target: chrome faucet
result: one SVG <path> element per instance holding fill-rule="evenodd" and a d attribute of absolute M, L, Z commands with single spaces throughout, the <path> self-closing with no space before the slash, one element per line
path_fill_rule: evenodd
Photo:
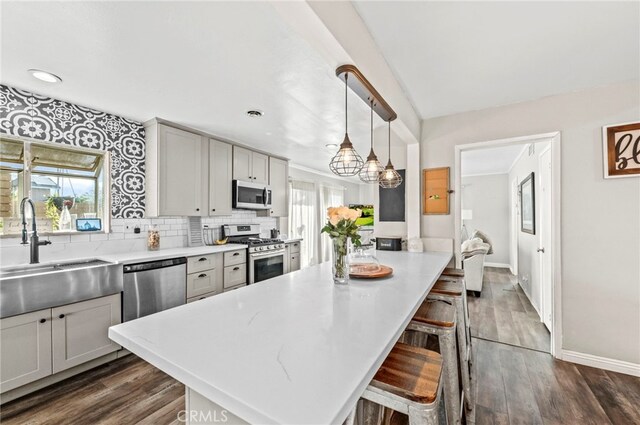
<path fill-rule="evenodd" d="M 24 245 L 29 244 L 28 239 L 27 224 L 25 212 L 25 205 L 28 203 L 31 209 L 32 225 L 32 233 L 30 239 L 30 263 L 33 264 L 39 263 L 39 247 L 43 245 L 48 245 L 52 243 L 48 240 L 40 242 L 37 232 L 36 219 L 36 214 L 34 205 L 31 199 L 26 197 L 21 200 L 20 209 L 23 227 L 22 232 L 22 244 Z"/>

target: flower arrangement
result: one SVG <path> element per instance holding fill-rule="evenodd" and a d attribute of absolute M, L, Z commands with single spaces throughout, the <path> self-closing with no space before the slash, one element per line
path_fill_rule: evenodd
<path fill-rule="evenodd" d="M 321 231 L 322 233 L 326 233 L 333 239 L 333 271 L 335 283 L 348 283 L 349 268 L 347 262 L 348 240 L 351 240 L 354 246 L 358 247 L 361 245 L 360 236 L 358 232 L 359 227 L 355 221 L 362 215 L 361 210 L 357 209 L 351 209 L 345 206 L 327 208 L 327 217 L 328 221 Z"/>

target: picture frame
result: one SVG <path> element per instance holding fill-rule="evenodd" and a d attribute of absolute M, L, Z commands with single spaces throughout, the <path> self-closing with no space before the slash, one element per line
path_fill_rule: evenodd
<path fill-rule="evenodd" d="M 631 177 L 640 177 L 640 122 L 633 122 L 631 123 L 626 123 L 604 126 L 602 131 L 604 176 L 605 179 Z"/>
<path fill-rule="evenodd" d="M 535 175 L 532 171 L 519 185 L 520 204 L 521 208 L 520 214 L 521 220 L 521 231 L 535 236 Z"/>
<path fill-rule="evenodd" d="M 450 195 L 450 167 L 438 167 L 438 168 L 423 169 L 422 188 L 422 205 L 423 215 L 446 215 L 450 214 L 450 205 L 449 201 Z"/>

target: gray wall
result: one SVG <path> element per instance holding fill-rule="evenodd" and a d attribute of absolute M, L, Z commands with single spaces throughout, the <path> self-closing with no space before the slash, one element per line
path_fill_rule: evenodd
<path fill-rule="evenodd" d="M 509 255 L 510 243 L 509 236 L 510 220 L 508 174 L 497 174 L 499 175 L 471 176 L 462 178 L 462 209 L 468 209 L 472 210 L 473 219 L 464 221 L 470 237 L 474 230 L 481 230 L 492 240 L 493 254 L 487 256 L 485 261 L 491 263 L 509 264 Z"/>
<path fill-rule="evenodd" d="M 640 116 L 640 84 L 636 81 L 550 97 L 528 102 L 425 120 L 422 127 L 421 168 L 448 166 L 454 168 L 454 145 L 561 131 L 562 142 L 561 175 L 562 312 L 563 349 L 640 364 L 640 225 L 640 178 L 603 179 L 602 126 L 626 122 L 636 122 Z M 423 216 L 421 230 L 424 237 L 454 238 L 454 218 L 453 214 L 446 216 Z"/>

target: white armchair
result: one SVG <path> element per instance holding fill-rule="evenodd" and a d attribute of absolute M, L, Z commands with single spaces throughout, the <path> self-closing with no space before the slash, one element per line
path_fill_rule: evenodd
<path fill-rule="evenodd" d="M 491 250 L 491 245 L 483 242 L 483 240 L 479 238 L 473 238 L 462 243 L 462 259 L 465 276 L 466 289 L 469 291 L 473 291 L 478 295 L 482 290 L 485 257 Z"/>

